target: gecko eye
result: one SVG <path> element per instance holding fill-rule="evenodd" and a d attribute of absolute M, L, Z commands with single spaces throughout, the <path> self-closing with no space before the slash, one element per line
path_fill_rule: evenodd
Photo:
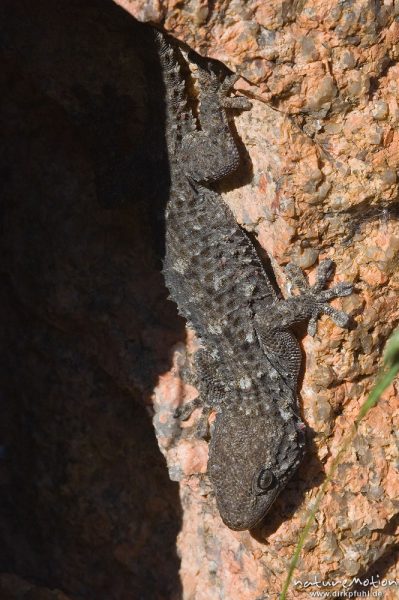
<path fill-rule="evenodd" d="M 259 493 L 265 492 L 271 488 L 273 486 L 275 479 L 274 475 L 272 471 L 268 469 L 262 469 L 259 474 L 257 480 L 257 486 L 260 491 Z"/>

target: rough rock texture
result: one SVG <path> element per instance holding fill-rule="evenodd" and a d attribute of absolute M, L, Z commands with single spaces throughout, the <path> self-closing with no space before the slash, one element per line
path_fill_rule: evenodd
<path fill-rule="evenodd" d="M 171 478 L 180 480 L 184 515 L 179 542 L 184 598 L 261 599 L 280 591 L 307 507 L 316 495 L 323 476 L 371 386 L 385 340 L 398 321 L 399 252 L 398 195 L 398 75 L 399 28 L 397 3 L 364 1 L 342 2 L 189 2 L 151 3 L 120 2 L 138 18 L 159 24 L 202 53 L 222 60 L 249 79 L 236 84 L 258 100 L 252 111 L 234 120 L 249 157 L 240 173 L 221 189 L 241 224 L 256 235 L 259 245 L 271 255 L 282 290 L 286 283 L 280 267 L 290 259 L 309 270 L 311 278 L 317 259 L 328 256 L 337 262 L 337 278 L 355 282 L 356 294 L 337 304 L 354 316 L 350 333 L 339 330 L 324 319 L 314 340 L 303 338 L 306 366 L 301 393 L 303 414 L 313 435 L 307 459 L 260 529 L 251 533 L 234 533 L 224 528 L 213 506 L 209 485 L 202 475 L 206 470 L 207 444 L 177 435 L 170 414 L 176 405 L 195 396 L 195 389 L 178 375 L 186 372 L 186 348 L 177 347 L 174 369 L 161 378 L 155 394 L 157 436 L 168 461 Z M 330 486 L 295 576 L 298 581 L 330 581 L 366 575 L 397 578 L 396 551 L 399 502 L 398 452 L 397 441 L 399 401 L 396 384 L 360 427 L 358 436 Z M 292 598 L 309 594 L 299 583 L 290 592 Z M 398 597 L 399 585 L 384 591 L 386 598 Z M 195 338 L 188 347 L 188 357 L 195 348 Z"/>
<path fill-rule="evenodd" d="M 159 275 L 162 250 L 162 213 L 168 189 L 163 130 L 162 93 L 156 56 L 131 17 L 109 1 L 3 1 L 0 8 L 3 135 L 1 166 L 3 199 L 2 285 L 3 343 L 8 352 L 2 362 L 1 441 L 1 568 L 0 591 L 4 598 L 63 598 L 129 600 L 133 598 L 261 600 L 279 593 L 304 516 L 342 439 L 370 388 L 384 341 L 398 320 L 398 74 L 398 6 L 393 2 L 220 2 L 123 3 L 139 19 L 157 22 L 204 54 L 219 58 L 248 77 L 237 85 L 255 97 L 253 110 L 234 119 L 243 143 L 243 169 L 221 189 L 240 222 L 270 255 L 282 289 L 286 291 L 281 266 L 291 258 L 311 273 L 319 256 L 336 260 L 338 278 L 356 282 L 357 293 L 339 304 L 355 318 L 349 334 L 323 319 L 315 339 L 303 341 L 306 360 L 301 396 L 304 416 L 313 435 L 304 464 L 257 532 L 234 533 L 225 527 L 218 516 L 206 477 L 207 444 L 184 435 L 171 416 L 173 408 L 197 394 L 188 377 L 187 359 L 197 346 L 191 331 L 187 338 Z M 359 434 L 329 488 L 294 578 L 304 581 L 348 579 L 357 574 L 397 578 L 398 477 L 397 437 L 399 409 L 397 388 L 393 387 L 360 427 Z M 154 388 L 155 424 L 159 444 L 167 459 L 171 479 L 180 481 L 181 517 L 176 484 L 169 482 L 146 412 Z M 180 589 L 175 542 L 179 529 L 178 550 L 182 558 Z M 290 598 L 309 596 L 299 584 L 290 591 Z M 384 598 L 397 598 L 398 587 L 390 588 Z M 173 363 L 168 352 L 175 347 Z"/>
<path fill-rule="evenodd" d="M 69 595 L 68 596 L 59 590 L 46 588 L 42 586 L 36 585 L 12 574 L 5 573 L 0 575 L 0 598 L 7 600 L 73 600 L 77 599 Z"/>

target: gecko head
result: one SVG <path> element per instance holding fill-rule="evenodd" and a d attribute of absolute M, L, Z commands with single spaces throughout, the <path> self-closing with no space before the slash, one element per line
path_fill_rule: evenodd
<path fill-rule="evenodd" d="M 225 411 L 217 417 L 209 451 L 208 471 L 215 493 L 217 505 L 223 521 L 232 530 L 244 530 L 253 528 L 262 520 L 283 488 L 298 466 L 304 453 L 304 433 L 299 420 L 292 413 L 289 419 L 284 417 L 276 410 L 265 411 L 265 414 L 249 414 L 238 409 Z"/>

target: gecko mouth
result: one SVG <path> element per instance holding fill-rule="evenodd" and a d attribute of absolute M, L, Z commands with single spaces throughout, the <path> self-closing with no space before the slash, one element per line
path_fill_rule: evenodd
<path fill-rule="evenodd" d="M 267 496 L 253 496 L 250 505 L 240 510 L 237 510 L 235 515 L 226 515 L 226 511 L 223 510 L 223 507 L 218 504 L 219 511 L 224 524 L 234 531 L 240 531 L 253 529 L 260 524 L 273 505 L 281 490 L 280 486 L 278 486 L 270 492 Z"/>

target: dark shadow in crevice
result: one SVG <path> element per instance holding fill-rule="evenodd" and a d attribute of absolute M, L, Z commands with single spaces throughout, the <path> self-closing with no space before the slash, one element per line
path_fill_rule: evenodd
<path fill-rule="evenodd" d="M 170 368 L 170 346 L 185 339 L 185 325 L 167 295 L 160 269 L 164 248 L 164 211 L 169 192 L 170 178 L 165 136 L 165 106 L 161 71 L 151 28 L 139 23 L 109 0 L 3 1 L 0 9 L 2 146 L 0 161 L 2 196 L 2 311 L 6 328 L 0 333 L 5 356 L 1 366 L 0 528 L 2 535 L 0 569 L 86 600 L 137 598 L 168 600 L 180 597 L 179 562 L 176 552 L 176 537 L 182 523 L 177 484 L 170 482 L 164 460 L 158 448 L 146 406 L 160 375 Z"/>

